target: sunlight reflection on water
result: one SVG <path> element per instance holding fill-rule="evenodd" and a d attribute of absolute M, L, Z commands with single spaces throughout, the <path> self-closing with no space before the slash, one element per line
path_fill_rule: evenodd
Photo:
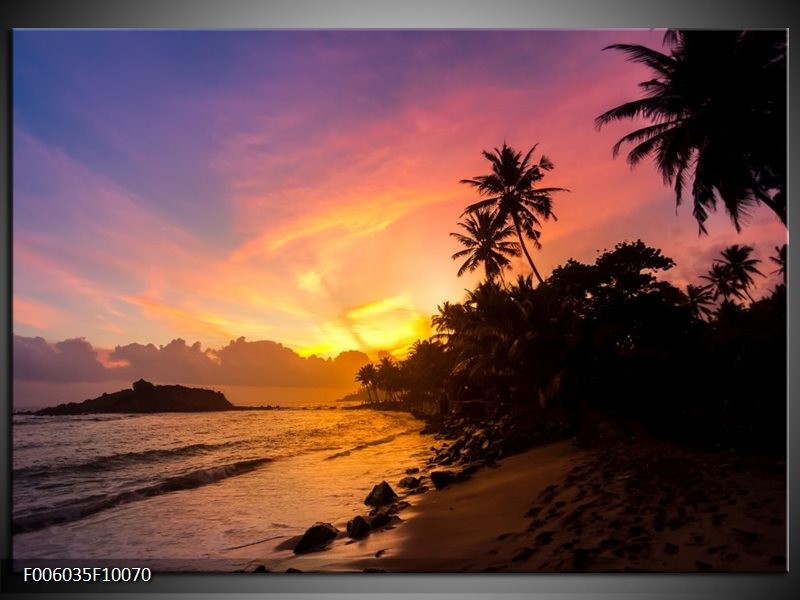
<path fill-rule="evenodd" d="M 408 414 L 338 409 L 289 410 L 194 414 L 100 415 L 53 418 L 18 415 L 14 417 L 13 520 L 26 526 L 13 537 L 14 558 L 95 558 L 212 559 L 224 556 L 227 550 L 272 538 L 277 540 L 300 533 L 316 521 L 329 521 L 342 528 L 350 517 L 367 511 L 362 502 L 373 485 L 385 479 L 395 486 L 407 467 L 424 464 L 433 438 L 418 433 L 423 424 Z"/>

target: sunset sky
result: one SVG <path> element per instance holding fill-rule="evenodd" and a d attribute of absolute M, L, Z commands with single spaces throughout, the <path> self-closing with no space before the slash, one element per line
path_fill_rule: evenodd
<path fill-rule="evenodd" d="M 767 259 L 786 238 L 786 230 L 769 211 L 755 211 L 739 235 L 721 210 L 709 220 L 709 236 L 699 237 L 688 204 L 676 211 L 674 195 L 648 162 L 631 171 L 623 157 L 612 159 L 611 146 L 636 124 L 627 122 L 597 131 L 592 122 L 599 113 L 635 97 L 648 72 L 603 46 L 621 41 L 660 48 L 663 32 L 646 30 L 582 31 L 21 31 L 13 35 L 13 323 L 16 336 L 44 338 L 49 344 L 82 337 L 103 357 L 113 348 L 134 343 L 166 345 L 177 337 L 204 348 L 222 348 L 237 339 L 277 341 L 300 354 L 331 358 L 346 350 L 402 352 L 412 341 L 429 334 L 430 317 L 444 300 L 459 301 L 483 274 L 455 277 L 460 264 L 449 258 L 460 247 L 450 236 L 465 206 L 478 197 L 458 180 L 489 172 L 481 152 L 506 143 L 523 151 L 535 144 L 555 165 L 542 184 L 570 189 L 553 197 L 557 220 L 543 224 L 543 250 L 533 253 L 543 276 L 571 257 L 587 263 L 620 241 L 641 239 L 678 262 L 668 276 L 678 285 L 696 281 L 723 247 L 733 243 L 753 244 L 767 274 L 775 267 Z M 778 281 L 772 275 L 759 283 L 765 292 Z M 514 271 L 529 274 L 528 264 L 519 261 Z"/>

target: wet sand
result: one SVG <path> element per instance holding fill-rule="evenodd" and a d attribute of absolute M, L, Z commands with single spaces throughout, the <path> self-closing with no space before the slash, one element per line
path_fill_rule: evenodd
<path fill-rule="evenodd" d="M 617 441 L 603 449 L 578 450 L 571 440 L 550 444 L 499 461 L 496 467 L 479 470 L 470 480 L 407 498 L 413 504 L 399 513 L 401 521 L 355 542 L 342 535 L 327 550 L 294 556 L 285 541 L 276 551 L 276 540 L 249 549 L 269 571 L 284 571 L 290 567 L 304 571 L 471 572 L 786 572 L 786 471 L 783 462 L 738 458 L 729 453 L 704 452 L 640 438 L 635 442 Z M 345 523 L 335 525 L 344 532 Z"/>

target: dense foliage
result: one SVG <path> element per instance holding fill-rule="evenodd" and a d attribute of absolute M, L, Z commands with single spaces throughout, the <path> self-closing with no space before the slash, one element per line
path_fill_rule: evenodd
<path fill-rule="evenodd" d="M 650 157 L 665 181 L 674 187 L 678 205 L 688 192 L 693 202 L 693 212 L 701 232 L 706 232 L 705 224 L 709 211 L 715 210 L 719 198 L 738 231 L 753 205 L 764 204 L 785 224 L 787 215 L 786 205 L 787 93 L 786 64 L 786 30 L 717 31 L 669 30 L 663 39 L 669 51 L 664 53 L 639 45 L 617 44 L 608 47 L 624 52 L 630 60 L 650 68 L 653 77 L 641 83 L 642 97 L 622 104 L 596 117 L 597 128 L 615 121 L 644 118 L 648 123 L 621 138 L 612 151 L 616 155 L 625 143 L 631 146 L 627 159 L 632 166 Z"/>
<path fill-rule="evenodd" d="M 474 189 L 481 199 L 466 206 L 461 232 L 452 234 L 464 247 L 452 259 L 465 259 L 457 274 L 484 267 L 485 279 L 459 303 L 444 302 L 432 322 L 437 335 L 416 343 L 403 361 L 384 356 L 377 365 L 365 365 L 357 375 L 371 401 L 440 414 L 481 403 L 488 413 L 524 419 L 535 438 L 537 425 L 557 425 L 565 432 L 578 432 L 599 415 L 622 426 L 642 426 L 666 438 L 718 447 L 784 453 L 786 440 L 786 245 L 775 247 L 774 263 L 784 282 L 765 297 L 754 299 L 755 279 L 764 276 L 751 246 L 736 244 L 725 248 L 698 281 L 680 290 L 661 276 L 676 265 L 673 260 L 640 241 L 619 243 L 588 265 L 571 259 L 544 278 L 540 275 L 524 240 L 540 249 L 543 221 L 554 218 L 552 194 L 568 190 L 538 187 L 553 164 L 545 155 L 533 162 L 534 146 L 524 155 L 505 144 L 483 154 L 490 164 L 490 173 L 461 181 Z M 703 234 L 708 213 L 720 198 L 738 231 L 752 205 L 766 204 L 785 225 L 785 32 L 709 32 L 669 31 L 664 40 L 671 49 L 668 55 L 640 46 L 612 45 L 654 72 L 654 78 L 641 84 L 645 96 L 598 116 L 597 125 L 641 116 L 653 122 L 623 137 L 613 150 L 632 143 L 628 160 L 633 164 L 651 156 L 665 181 L 674 186 L 678 203 L 687 189 L 692 193 L 695 217 Z M 507 284 L 503 273 L 522 252 L 538 285 L 528 276 Z"/>
<path fill-rule="evenodd" d="M 373 402 L 400 402 L 426 412 L 443 411 L 473 400 L 485 401 L 490 410 L 501 411 L 523 407 L 541 418 L 562 421 L 567 431 L 577 431 L 588 415 L 600 413 L 621 423 L 636 422 L 667 438 L 702 444 L 782 452 L 785 444 L 786 354 L 786 291 L 782 283 L 768 297 L 746 304 L 741 300 L 746 281 L 738 280 L 728 283 L 733 292 L 713 303 L 708 293 L 699 299 L 695 291 L 705 287 L 689 286 L 686 293 L 657 276 L 673 267 L 672 259 L 639 241 L 621 243 L 589 265 L 572 260 L 554 270 L 544 283 L 535 288 L 529 276 L 504 287 L 491 280 L 482 283 L 460 303 L 444 303 L 432 321 L 438 335 L 416 343 L 404 361 L 385 357 L 376 365 L 365 365 L 358 377 L 367 387 Z"/>

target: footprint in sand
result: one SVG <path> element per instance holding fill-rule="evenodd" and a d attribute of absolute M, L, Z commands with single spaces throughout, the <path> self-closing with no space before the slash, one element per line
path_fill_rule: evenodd
<path fill-rule="evenodd" d="M 555 532 L 553 531 L 545 531 L 537 535 L 535 539 L 538 544 L 543 545 L 549 544 L 553 539 Z"/>
<path fill-rule="evenodd" d="M 712 520 L 712 524 L 715 526 L 720 526 L 725 518 L 727 517 L 727 513 L 720 513 L 718 514 L 713 516 Z"/>
<path fill-rule="evenodd" d="M 535 506 L 529 510 L 526 514 L 525 516 L 528 517 L 534 517 L 538 515 L 543 509 L 543 507 L 541 506 Z"/>
<path fill-rule="evenodd" d="M 732 529 L 735 533 L 739 541 L 745 544 L 750 544 L 756 542 L 762 538 L 761 534 L 755 532 L 744 530 L 737 528 Z"/>
<path fill-rule="evenodd" d="M 541 527 L 547 523 L 545 520 L 540 519 L 536 519 L 529 524 L 527 529 L 530 531 Z"/>
<path fill-rule="evenodd" d="M 549 501 L 544 497 L 550 497 L 551 501 L 555 494 L 558 487 L 555 483 L 544 488 L 540 494 L 540 497 L 544 498 L 547 503 Z"/>
<path fill-rule="evenodd" d="M 524 561 L 531 557 L 535 553 L 535 549 L 527 547 L 512 557 L 512 561 L 517 562 Z"/>

